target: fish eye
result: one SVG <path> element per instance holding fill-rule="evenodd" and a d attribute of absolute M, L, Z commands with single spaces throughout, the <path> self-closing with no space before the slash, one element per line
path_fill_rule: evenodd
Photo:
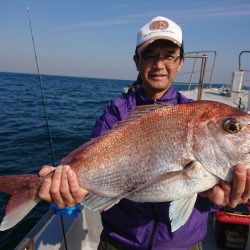
<path fill-rule="evenodd" d="M 229 118 L 225 120 L 223 124 L 223 128 L 226 132 L 231 133 L 236 133 L 240 131 L 241 129 L 241 125 L 236 119 L 232 118 Z"/>

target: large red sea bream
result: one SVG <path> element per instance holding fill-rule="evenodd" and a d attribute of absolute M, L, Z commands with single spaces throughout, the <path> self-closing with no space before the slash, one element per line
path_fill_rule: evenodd
<path fill-rule="evenodd" d="M 154 105 L 137 107 L 127 119 L 105 134 L 82 145 L 62 160 L 62 164 L 69 164 L 77 174 L 80 185 L 91 192 L 82 203 L 89 209 L 102 211 L 109 208 L 123 198 L 138 202 L 155 202 L 172 201 L 170 207 L 170 215 L 172 231 L 176 230 L 186 222 L 193 208 L 198 194 L 212 187 L 221 180 L 231 181 L 233 166 L 239 163 L 248 165 L 250 161 L 250 115 L 225 104 L 211 101 L 201 101 L 171 106 Z M 0 176 L 0 191 L 12 194 L 6 210 L 6 214 L 0 226 L 0 230 L 5 230 L 13 226 L 25 216 L 39 201 L 37 194 L 43 179 L 34 175 L 23 175 L 19 176 Z"/>

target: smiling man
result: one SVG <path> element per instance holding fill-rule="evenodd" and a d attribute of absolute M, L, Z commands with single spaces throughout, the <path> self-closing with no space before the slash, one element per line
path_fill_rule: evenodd
<path fill-rule="evenodd" d="M 184 48 L 183 50 L 182 32 L 179 26 L 170 20 L 162 17 L 157 17 L 140 29 L 137 38 L 137 46 L 134 58 L 135 63 L 141 77 L 143 86 L 147 96 L 151 99 L 157 99 L 161 98 L 163 94 L 167 92 L 175 79 L 177 74 L 180 70 L 184 60 L 183 54 Z"/>
<path fill-rule="evenodd" d="M 101 213 L 103 228 L 101 239 L 98 249 L 103 250 L 126 249 L 155 249 L 159 250 L 172 249 L 201 249 L 201 242 L 206 235 L 208 214 L 218 208 L 218 205 L 236 206 L 239 202 L 246 202 L 249 196 L 250 188 L 250 173 L 242 164 L 235 167 L 233 184 L 223 182 L 206 192 L 199 195 L 190 217 L 185 224 L 174 232 L 170 231 L 169 202 L 155 202 L 139 203 L 124 199 L 106 211 Z M 158 16 L 141 28 L 138 33 L 136 48 L 134 59 L 139 75 L 138 79 L 124 96 L 114 99 L 108 104 L 101 117 L 97 120 L 93 130 L 92 137 L 98 137 L 115 126 L 118 122 L 125 119 L 136 106 L 152 104 L 157 102 L 173 104 L 193 102 L 175 90 L 172 84 L 184 61 L 184 55 L 182 31 L 179 25 L 164 17 Z M 79 186 L 76 175 L 70 167 L 66 165 L 58 167 L 52 178 L 47 178 L 40 190 L 40 197 L 50 202 L 54 202 L 61 208 L 81 202 L 88 192 Z M 39 172 L 42 177 L 49 173 L 54 168 L 46 167 Z"/>

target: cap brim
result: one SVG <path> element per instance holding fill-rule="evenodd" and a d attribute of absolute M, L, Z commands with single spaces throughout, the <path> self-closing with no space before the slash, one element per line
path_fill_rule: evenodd
<path fill-rule="evenodd" d="M 181 48 L 182 46 L 178 41 L 170 37 L 164 36 L 156 36 L 158 37 L 154 37 L 148 40 L 141 45 L 136 48 L 137 53 L 140 54 L 151 44 L 155 41 L 158 40 L 166 40 L 172 42 L 177 45 L 177 46 Z"/>

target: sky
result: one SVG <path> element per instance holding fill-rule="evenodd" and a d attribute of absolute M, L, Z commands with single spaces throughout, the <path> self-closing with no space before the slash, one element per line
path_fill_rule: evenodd
<path fill-rule="evenodd" d="M 133 56 L 136 44 L 137 33 L 140 28 L 154 17 L 160 15 L 171 19 L 182 27 L 184 38 L 185 52 L 200 50 L 216 50 L 217 54 L 215 71 L 213 81 L 223 83 L 230 83 L 233 71 L 238 70 L 239 66 L 238 57 L 241 50 L 250 50 L 250 0 L 213 0 L 209 1 L 193 0 L 181 0 L 177 1 L 161 0 L 71 0 L 0 0 L 0 6 L 0 72 L 13 72 L 36 73 L 36 67 L 31 37 L 27 7 L 30 9 L 33 30 L 39 66 L 41 74 L 63 75 L 132 80 L 136 78 L 137 72 L 133 60 Z M 250 54 L 245 54 L 242 60 L 245 68 L 250 70 Z M 209 54 L 209 58 L 213 58 L 213 54 Z"/>

